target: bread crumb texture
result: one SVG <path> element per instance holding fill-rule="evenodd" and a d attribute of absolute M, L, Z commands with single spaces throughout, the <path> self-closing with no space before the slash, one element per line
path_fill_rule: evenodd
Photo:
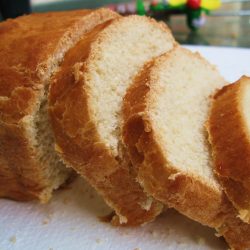
<path fill-rule="evenodd" d="M 17 239 L 15 235 L 11 237 L 10 237 L 9 241 L 13 244 L 15 244 L 17 240 Z"/>

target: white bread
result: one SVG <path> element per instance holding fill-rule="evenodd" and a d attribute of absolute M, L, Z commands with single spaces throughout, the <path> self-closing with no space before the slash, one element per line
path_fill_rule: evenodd
<path fill-rule="evenodd" d="M 89 182 L 103 197 L 109 206 L 114 209 L 117 216 L 113 217 L 112 223 L 116 225 L 122 224 L 131 225 L 138 225 L 152 220 L 162 211 L 162 205 L 144 193 L 139 184 L 134 181 L 129 162 L 125 162 L 120 141 L 121 106 L 123 97 L 134 76 L 146 61 L 174 47 L 175 41 L 166 26 L 146 17 L 129 16 L 109 21 L 90 32 L 86 39 L 79 42 L 66 56 L 61 69 L 55 77 L 50 90 L 50 111 L 52 124 L 56 140 L 56 149 L 67 164 L 73 168 Z"/>
<path fill-rule="evenodd" d="M 50 77 L 57 69 L 64 56 L 65 52 L 70 48 L 87 32 L 97 25 L 107 20 L 117 17 L 119 15 L 109 10 L 102 9 L 94 11 L 85 10 L 27 15 L 0 23 L 0 95 L 0 197 L 6 197 L 18 200 L 24 200 L 39 199 L 43 202 L 48 201 L 53 190 L 59 187 L 68 177 L 71 171 L 65 168 L 54 150 L 53 143 L 53 137 L 48 120 L 47 109 L 47 92 Z"/>
<path fill-rule="evenodd" d="M 207 118 L 210 105 L 210 95 L 217 89 L 226 84 L 225 80 L 220 76 L 217 70 L 198 54 L 194 54 L 183 48 L 178 47 L 148 63 L 135 79 L 134 83 L 128 90 L 124 100 L 123 113 L 124 120 L 123 133 L 123 140 L 129 152 L 139 182 L 145 191 L 161 202 L 176 209 L 184 215 L 205 225 L 216 228 L 219 234 L 223 235 L 230 246 L 235 249 L 250 249 L 250 227 L 235 216 L 236 212 L 224 194 L 212 171 L 212 161 L 204 125 Z"/>
<path fill-rule="evenodd" d="M 238 211 L 240 219 L 250 224 L 250 136 L 250 77 L 243 77 L 235 83 L 226 86 L 219 90 L 214 96 L 211 110 L 207 126 L 209 134 L 209 139 L 211 144 L 214 161 L 214 168 L 227 195 Z"/>

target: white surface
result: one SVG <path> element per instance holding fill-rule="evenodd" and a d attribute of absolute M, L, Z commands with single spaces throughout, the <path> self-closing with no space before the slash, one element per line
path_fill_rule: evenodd
<path fill-rule="evenodd" d="M 174 250 L 183 249 L 187 250 L 224 249 L 228 249 L 222 239 L 219 239 L 214 236 L 214 231 L 189 220 L 172 210 L 167 211 L 154 222 L 138 228 L 113 228 L 108 224 L 100 221 L 97 216 L 107 215 L 109 210 L 103 202 L 87 184 L 82 180 L 78 179 L 68 189 L 57 191 L 54 197 L 50 203 L 46 205 L 41 205 L 34 202 L 26 203 L 21 203 L 0 199 L 0 250 L 93 250 L 113 250 L 117 249 L 122 250 L 132 250 L 136 249 L 145 250 L 158 250 L 169 249 Z M 243 74 L 250 74 L 250 50 L 244 49 L 217 48 L 207 47 L 188 47 L 194 50 L 198 50 L 214 64 L 218 66 L 224 76 L 230 81 L 234 81 Z"/>
<path fill-rule="evenodd" d="M 191 46 L 185 46 L 193 51 L 197 51 L 199 52 L 212 63 L 216 65 L 219 69 L 221 73 L 225 78 L 226 79 L 231 82 L 235 81 L 243 75 L 245 74 L 249 76 L 250 76 L 250 49 L 240 48 L 218 47 Z"/>
<path fill-rule="evenodd" d="M 50 3 L 54 3 L 57 1 L 53 0 L 31 0 L 31 4 L 33 5 L 46 4 Z"/>

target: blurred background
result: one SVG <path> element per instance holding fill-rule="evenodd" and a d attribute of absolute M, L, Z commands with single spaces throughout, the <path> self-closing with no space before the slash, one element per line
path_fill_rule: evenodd
<path fill-rule="evenodd" d="M 178 41 L 183 44 L 209 45 L 222 46 L 245 47 L 250 47 L 250 1 L 246 0 L 238 0 L 233 1 L 229 0 L 223 0 L 221 6 L 218 10 L 212 11 L 209 16 L 206 16 L 206 21 L 204 25 L 195 31 L 189 28 L 186 23 L 186 14 L 176 14 L 171 13 L 166 16 L 162 15 L 157 18 L 165 22 L 169 25 Z M 133 2 L 133 0 L 72 0 L 0 0 L 0 5 L 1 13 L 0 20 L 33 12 L 44 12 L 51 11 L 70 10 L 84 8 L 95 8 L 103 6 L 107 6 L 113 4 L 117 5 L 128 2 Z M 156 1 L 151 1 L 155 3 Z"/>

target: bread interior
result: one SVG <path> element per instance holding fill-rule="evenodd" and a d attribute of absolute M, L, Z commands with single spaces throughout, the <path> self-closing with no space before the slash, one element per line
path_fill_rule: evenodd
<path fill-rule="evenodd" d="M 167 57 L 161 59 L 158 63 L 155 72 L 152 72 L 152 77 L 155 82 L 154 90 L 150 100 L 150 109 L 149 113 L 151 118 L 155 135 L 170 165 L 175 167 L 177 171 L 194 177 L 214 188 L 219 189 L 219 186 L 214 176 L 212 169 L 212 160 L 207 139 L 207 134 L 204 126 L 207 118 L 211 102 L 211 96 L 216 89 L 224 85 L 225 81 L 219 74 L 216 69 L 198 55 L 182 49 L 177 49 Z"/>
<path fill-rule="evenodd" d="M 244 78 L 246 79 L 246 83 L 245 83 L 243 88 L 244 88 L 241 104 L 242 105 L 243 117 L 245 118 L 246 126 L 248 130 L 249 135 L 250 133 L 250 109 L 249 111 L 250 103 L 250 78 Z"/>
<path fill-rule="evenodd" d="M 147 60 L 159 55 L 166 51 L 170 50 L 173 46 L 173 39 L 171 34 L 154 22 L 145 18 L 132 16 L 125 19 L 119 23 L 119 29 L 114 24 L 107 29 L 107 35 L 104 34 L 105 38 L 101 41 L 96 53 L 95 58 L 89 65 L 89 75 L 88 84 L 91 94 L 91 111 L 94 116 L 98 130 L 102 139 L 114 156 L 118 156 L 118 147 L 121 123 L 121 109 L 122 101 L 128 87 L 132 82 L 134 76 Z"/>
<path fill-rule="evenodd" d="M 45 196 L 53 190 L 58 188 L 69 176 L 72 171 L 71 169 L 65 167 L 64 163 L 62 161 L 59 157 L 54 148 L 54 137 L 49 119 L 48 112 L 48 103 L 47 99 L 48 93 L 48 84 L 45 88 L 44 93 L 41 98 L 40 103 L 39 109 L 35 116 L 32 124 L 35 138 L 34 143 L 35 148 L 36 146 L 38 158 L 41 166 L 44 166 L 43 173 L 46 178 L 48 182 L 48 187 L 44 190 L 44 194 L 41 194 L 41 198 L 43 195 Z"/>

